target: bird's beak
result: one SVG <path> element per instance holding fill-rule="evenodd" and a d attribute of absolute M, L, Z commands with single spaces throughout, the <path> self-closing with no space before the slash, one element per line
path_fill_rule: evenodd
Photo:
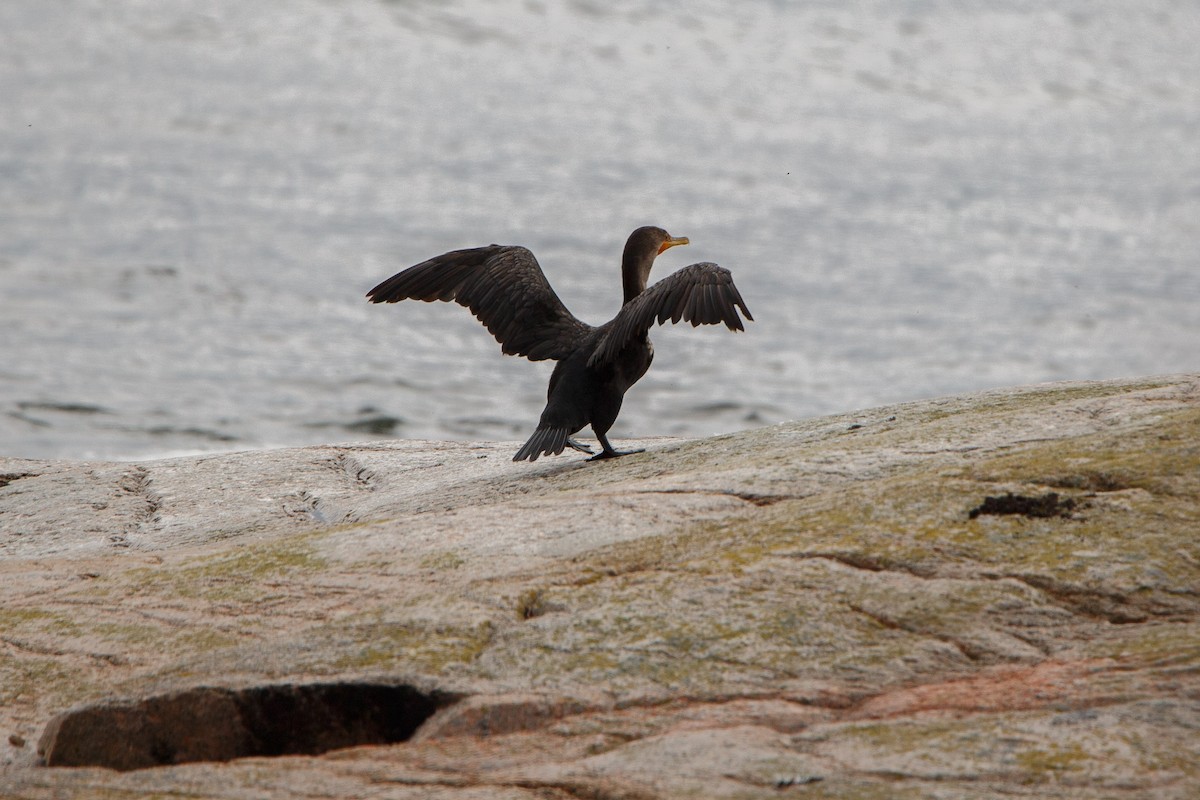
<path fill-rule="evenodd" d="M 658 252 L 660 254 L 671 247 L 679 245 L 685 245 L 689 244 L 689 239 L 686 237 L 672 237 L 663 242 Z"/>

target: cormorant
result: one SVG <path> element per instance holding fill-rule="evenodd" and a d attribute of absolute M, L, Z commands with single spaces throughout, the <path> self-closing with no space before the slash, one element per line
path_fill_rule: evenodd
<path fill-rule="evenodd" d="M 496 245 L 452 251 L 410 267 L 379 284 L 366 295 L 374 303 L 392 303 L 405 299 L 453 301 L 468 308 L 496 338 L 505 354 L 558 362 L 550 378 L 546 405 L 536 430 L 512 460 L 536 460 L 540 455 L 559 454 L 568 446 L 586 453 L 594 451 L 569 437 L 590 424 L 603 450 L 590 461 L 643 451 L 615 451 L 605 436 L 619 414 L 624 393 L 646 373 L 654 354 L 647 332 L 654 323 L 689 321 L 692 325 L 725 323 L 731 331 L 745 330 L 736 309 L 753 321 L 729 271 L 713 263 L 697 263 L 680 269 L 647 289 L 647 280 L 655 257 L 670 247 L 689 244 L 687 237 L 672 237 L 659 227 L 640 227 L 628 237 L 622 260 L 623 305 L 614 319 L 596 328 L 583 322 L 569 312 L 549 284 L 532 252 L 525 247 Z"/>

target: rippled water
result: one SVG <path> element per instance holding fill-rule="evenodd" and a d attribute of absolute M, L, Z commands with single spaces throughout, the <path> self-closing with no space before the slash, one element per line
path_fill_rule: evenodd
<path fill-rule="evenodd" d="M 619 249 L 634 226 L 656 223 L 693 241 L 660 257 L 656 274 L 704 259 L 731 267 L 757 321 L 742 336 L 715 329 L 656 329 L 656 365 L 628 396 L 615 435 L 706 434 L 834 411 L 992 386 L 1069 378 L 1100 378 L 1200 369 L 1200 5 L 1190 1 L 748 3 L 586 2 L 134 2 L 0 3 L 0 454 L 36 457 L 131 457 L 392 436 L 523 439 L 539 416 L 550 366 L 508 358 L 463 308 L 440 304 L 368 305 L 361 295 L 383 277 L 443 250 L 496 242 L 531 246 L 566 304 L 596 324 L 617 311 Z"/>

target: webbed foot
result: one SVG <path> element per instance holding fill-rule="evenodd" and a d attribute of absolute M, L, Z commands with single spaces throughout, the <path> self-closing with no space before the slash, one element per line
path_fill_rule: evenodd
<path fill-rule="evenodd" d="M 592 456 L 588 461 L 596 461 L 606 459 L 614 458 L 627 455 L 646 452 L 644 449 L 638 449 L 623 451 L 619 451 L 609 448 L 596 455 Z"/>

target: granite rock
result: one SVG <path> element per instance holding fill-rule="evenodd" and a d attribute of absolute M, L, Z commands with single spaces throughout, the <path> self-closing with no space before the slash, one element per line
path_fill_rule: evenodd
<path fill-rule="evenodd" d="M 226 454 L 135 463 L 80 463 L 0 459 L 0 733 L 0 796 L 28 798 L 178 795 L 221 798 L 364 797 L 500 798 L 799 797 L 812 798 L 1197 797 L 1200 788 L 1200 375 L 1042 385 L 874 409 L 695 441 L 645 440 L 648 453 L 594 464 L 570 456 L 514 465 L 515 443 L 389 442 Z"/>

